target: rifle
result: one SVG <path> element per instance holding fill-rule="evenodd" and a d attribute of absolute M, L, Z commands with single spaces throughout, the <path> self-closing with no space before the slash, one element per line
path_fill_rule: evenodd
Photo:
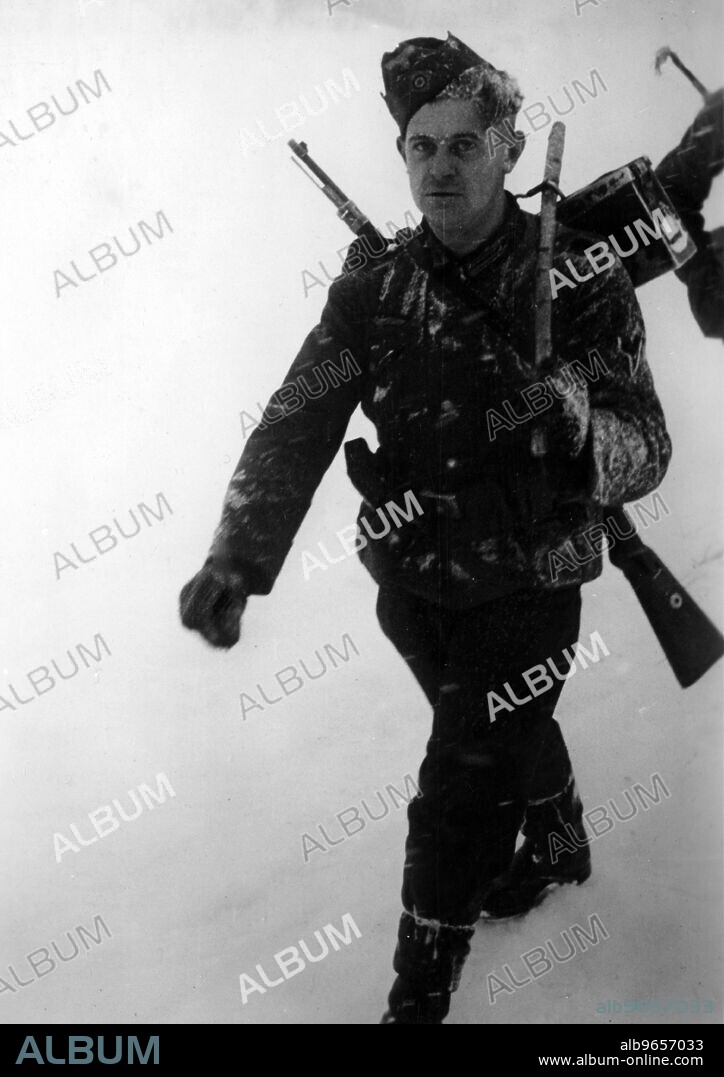
<path fill-rule="evenodd" d="M 379 231 L 369 219 L 329 176 L 310 156 L 305 142 L 298 143 L 294 140 L 288 140 L 288 144 L 295 156 L 291 158 L 293 162 L 307 177 L 337 208 L 337 214 L 348 226 L 360 240 L 376 244 L 378 252 L 393 245 Z M 349 250 L 347 258 L 353 253 Z"/>
<path fill-rule="evenodd" d="M 643 543 L 639 535 L 635 532 L 609 548 L 609 561 L 622 571 L 635 593 L 680 685 L 684 688 L 694 685 L 724 654 L 724 637 L 652 549 Z M 616 530 L 620 533 L 631 521 L 624 508 L 618 507 L 611 512 Z"/>
<path fill-rule="evenodd" d="M 680 685 L 684 688 L 694 685 L 724 654 L 724 637 L 650 547 L 646 546 L 634 529 L 630 536 L 618 540 L 608 549 L 610 562 L 622 571 L 630 584 L 648 620 Z M 557 177 L 563 146 L 563 124 L 556 122 L 551 132 L 542 203 L 542 221 L 536 299 L 537 361 L 542 361 L 550 346 L 550 320 L 551 298 L 548 272 L 543 273 L 544 261 L 552 255 L 555 220 Z M 338 207 L 338 215 L 359 238 L 368 236 L 384 242 L 380 232 L 309 155 L 306 144 L 290 140 L 289 144 L 295 154 L 321 182 L 315 185 Z M 621 506 L 606 509 L 613 517 L 619 535 L 631 529 L 631 519 Z M 540 431 L 535 431 L 532 449 L 536 455 L 545 455 L 545 446 Z"/>

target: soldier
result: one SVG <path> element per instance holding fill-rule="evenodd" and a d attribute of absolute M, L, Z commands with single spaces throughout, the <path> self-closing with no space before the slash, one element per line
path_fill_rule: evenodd
<path fill-rule="evenodd" d="M 526 821 L 525 865 L 517 868 L 528 906 L 550 881 L 581 882 L 591 873 L 586 848 L 548 860 L 547 837 L 552 816 L 585 843 L 581 806 L 560 728 L 553 715 L 580 631 L 580 586 L 601 574 L 600 555 L 552 581 L 548 558 L 601 519 L 602 507 L 639 499 L 659 485 L 669 463 L 670 442 L 645 356 L 642 318 L 628 275 L 618 259 L 591 280 L 584 252 L 591 238 L 559 228 L 554 265 L 572 264 L 588 280 L 553 303 L 555 356 L 548 371 L 534 370 L 534 284 L 538 218 L 522 212 L 503 186 L 524 145 L 516 132 L 500 153 L 489 153 L 491 129 L 511 131 L 523 98 L 514 79 L 451 36 L 408 40 L 381 60 L 388 109 L 400 128 L 397 142 L 423 222 L 422 231 L 394 254 L 332 284 L 320 322 L 307 337 L 284 382 L 315 378 L 314 370 L 349 349 L 362 371 L 328 392 L 286 407 L 273 395 L 262 423 L 251 435 L 230 483 L 208 561 L 181 593 L 181 620 L 217 647 L 233 647 L 249 594 L 268 595 L 322 477 L 341 444 L 357 403 L 376 426 L 380 446 L 373 457 L 349 442 L 347 469 L 364 498 L 359 517 L 379 527 L 359 556 L 379 586 L 377 613 L 382 628 L 408 664 L 433 708 L 433 728 L 419 776 L 420 795 L 411 800 L 394 983 L 383 1023 L 440 1024 L 446 1016 L 486 894 L 494 880 L 510 867 L 535 772 L 539 815 Z M 412 493 L 424 512 L 395 530 L 381 525 L 374 512 L 389 498 Z M 535 665 L 542 667 L 535 690 L 501 709 L 488 704 Z M 531 452 L 533 424 L 547 439 L 547 456 Z M 598 372 L 590 381 L 573 375 L 587 356 Z M 526 421 L 526 400 L 536 412 L 535 423 Z"/>
<path fill-rule="evenodd" d="M 697 245 L 697 253 L 675 274 L 686 284 L 692 313 L 705 336 L 724 340 L 724 228 L 718 228 L 710 232 L 705 230 L 702 208 L 709 195 L 713 181 L 721 172 L 724 165 L 724 89 L 706 95 L 705 103 L 675 149 L 669 152 L 656 169 L 656 174 L 679 212 L 686 227 Z"/>

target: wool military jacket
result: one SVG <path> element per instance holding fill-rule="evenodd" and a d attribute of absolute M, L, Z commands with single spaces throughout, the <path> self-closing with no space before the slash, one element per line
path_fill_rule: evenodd
<path fill-rule="evenodd" d="M 427 225 L 394 253 L 332 283 L 319 324 L 312 330 L 247 443 L 229 485 L 210 557 L 243 573 L 250 593 L 269 593 L 320 482 L 341 445 L 351 415 L 358 404 L 375 426 L 380 444 L 374 459 L 381 486 L 376 497 L 367 493 L 360 512 L 381 538 L 369 539 L 359 555 L 375 579 L 457 609 L 513 591 L 579 585 L 601 574 L 600 548 L 588 542 L 587 530 L 602 519 L 603 508 L 639 499 L 660 484 L 670 459 L 670 441 L 645 355 L 645 329 L 629 277 L 619 260 L 595 274 L 583 252 L 595 239 L 559 226 L 554 265 L 569 277 L 574 267 L 582 283 L 559 291 L 553 303 L 554 358 L 550 370 L 534 372 L 534 291 L 538 222 L 507 195 L 507 214 L 502 228 L 471 255 L 458 260 L 440 244 Z M 588 393 L 590 413 L 585 444 L 575 460 L 552 452 L 537 457 L 532 451 L 533 433 L 560 419 L 550 375 L 557 372 L 557 393 Z M 423 511 L 385 533 L 373 510 L 391 501 L 402 506 L 411 492 Z M 345 371 L 326 392 L 320 391 L 320 370 Z"/>

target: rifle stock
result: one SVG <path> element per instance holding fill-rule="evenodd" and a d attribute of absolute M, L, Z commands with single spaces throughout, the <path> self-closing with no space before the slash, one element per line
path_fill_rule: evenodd
<path fill-rule="evenodd" d="M 695 684 L 724 654 L 724 637 L 652 549 L 645 545 L 637 533 L 618 541 L 609 550 L 609 558 L 612 564 L 621 570 L 630 584 L 655 634 L 680 685 L 685 688 Z M 624 509 L 618 508 L 612 511 L 617 532 L 621 533 L 630 528 L 631 522 Z"/>

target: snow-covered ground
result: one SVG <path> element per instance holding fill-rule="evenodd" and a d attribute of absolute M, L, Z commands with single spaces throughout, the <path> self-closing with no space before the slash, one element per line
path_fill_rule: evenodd
<path fill-rule="evenodd" d="M 391 982 L 405 826 L 402 808 L 304 863 L 301 834 L 340 836 L 334 815 L 417 772 L 430 726 L 426 702 L 374 619 L 375 587 L 353 557 L 304 579 L 300 555 L 353 521 L 357 503 L 339 457 L 326 477 L 271 597 L 250 601 L 240 646 L 222 655 L 181 629 L 175 612 L 179 588 L 202 564 L 229 476 L 242 446 L 239 416 L 275 389 L 325 300 L 321 285 L 304 295 L 301 270 L 332 264 L 349 234 L 289 161 L 283 137 L 243 154 L 239 129 L 279 132 L 273 110 L 351 69 L 359 86 L 293 131 L 374 220 L 401 222 L 412 204 L 394 147 L 394 128 L 380 99 L 379 56 L 407 36 L 455 34 L 519 77 L 529 104 L 598 70 L 608 89 L 570 114 L 562 186 L 569 192 L 644 152 L 656 161 L 676 142 L 698 107 L 697 95 L 670 66 L 658 80 L 651 69 L 655 48 L 669 43 L 711 88 L 723 82 L 714 51 L 722 30 L 715 0 L 689 7 L 647 2 L 559 3 L 359 0 L 328 15 L 325 0 L 107 2 L 7 0 L 0 12 L 3 195 L 4 385 L 0 408 L 3 625 L 0 826 L 3 854 L 0 1021 L 375 1023 Z M 610 567 L 585 592 L 583 638 L 598 630 L 612 654 L 567 684 L 559 712 L 588 809 L 660 774 L 670 795 L 593 842 L 594 876 L 583 888 L 558 892 L 524 921 L 480 928 L 449 1023 L 721 1021 L 721 665 L 685 693 L 678 687 L 627 583 Z M 639 293 L 649 332 L 649 356 L 675 445 L 674 459 L 661 491 L 672 513 L 651 527 L 645 537 L 721 626 L 721 344 L 702 340 L 679 282 L 670 274 Z M 596 914 L 609 936 L 529 985 L 489 1000 L 487 978 L 507 964 L 522 981 L 521 955 L 566 931 Z M 361 936 L 276 987 L 242 1001 L 238 977 L 261 963 L 270 977 L 274 954 L 303 940 L 316 952 L 314 932 L 352 916 Z M 56 863 L 53 834 L 92 836 L 88 814 L 117 798 L 130 812 L 129 790 L 155 783 L 163 773 L 176 794 Z M 271 695 L 274 674 L 330 644 L 339 650 L 347 633 L 359 652 L 282 701 L 241 716 L 240 693 Z M 143 220 L 155 224 L 160 209 L 172 228 L 96 278 L 55 294 L 53 270 L 90 272 L 87 252 Z M 172 510 L 88 563 L 56 573 L 53 554 L 90 559 L 89 533 L 117 519 L 129 531 L 128 509 L 161 493 Z M 111 87 L 27 139 L 27 110 L 80 79 L 93 86 L 98 68 Z M 99 632 L 110 651 L 25 705 L 14 700 L 34 698 L 25 675 L 82 644 L 88 649 Z M 712 1014 L 628 1015 L 596 1012 L 602 1002 L 627 999 L 713 1000 Z M 67 963 L 42 964 L 43 950 L 99 915 L 111 933 Z M 107 369 L 58 401 L 26 391 L 94 361 Z M 541 178 L 546 130 L 532 137 L 510 187 L 525 191 Z M 721 184 L 709 206 L 710 224 L 721 224 Z M 39 949 L 40 979 L 32 979 L 25 956 Z M 349 436 L 371 431 L 356 415 Z"/>

